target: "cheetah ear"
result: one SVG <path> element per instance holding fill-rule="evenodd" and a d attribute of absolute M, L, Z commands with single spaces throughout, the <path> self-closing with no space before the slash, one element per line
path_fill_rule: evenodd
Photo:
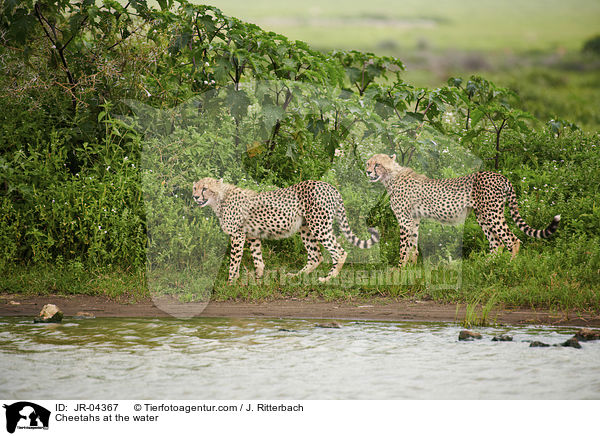
<path fill-rule="evenodd" d="M 218 183 L 221 184 L 223 184 L 223 178 L 219 179 Z"/>
<path fill-rule="evenodd" d="M 392 154 L 390 157 L 391 159 L 395 161 L 396 157 L 396 154 Z"/>

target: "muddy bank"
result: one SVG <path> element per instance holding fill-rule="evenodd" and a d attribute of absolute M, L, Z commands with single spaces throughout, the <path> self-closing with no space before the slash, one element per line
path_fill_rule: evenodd
<path fill-rule="evenodd" d="M 397 321 L 435 321 L 450 322 L 464 319 L 465 306 L 461 305 L 457 315 L 456 304 L 442 304 L 430 301 L 407 301 L 362 303 L 285 299 L 257 303 L 247 302 L 225 301 L 210 302 L 204 309 L 200 307 L 198 317 L 218 317 L 241 318 L 252 317 L 275 318 L 339 319 Z M 13 295 L 0 295 L 0 316 L 37 316 L 44 304 L 50 303 L 58 305 L 66 316 L 74 316 L 78 311 L 91 312 L 97 317 L 168 317 L 177 312 L 170 305 L 165 313 L 150 299 L 135 303 L 123 303 L 102 297 L 80 295 L 72 296 L 41 296 L 37 297 Z M 493 322 L 504 324 L 538 324 L 600 327 L 600 314 L 584 314 L 517 309 L 492 311 L 488 319 Z M 162 300 L 158 306 L 167 308 Z"/>

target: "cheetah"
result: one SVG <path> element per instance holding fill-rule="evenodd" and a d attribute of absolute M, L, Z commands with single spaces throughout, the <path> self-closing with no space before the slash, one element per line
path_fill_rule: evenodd
<path fill-rule="evenodd" d="M 261 279 L 264 269 L 261 246 L 261 239 L 280 239 L 289 237 L 299 231 L 302 241 L 308 253 L 308 263 L 297 273 L 288 275 L 293 276 L 314 271 L 323 259 L 318 243 L 322 244 L 332 256 L 333 265 L 327 276 L 318 278 L 321 282 L 325 282 L 338 275 L 348 255 L 334 237 L 332 224 L 335 217 L 338 221 L 342 232 L 352 244 L 361 248 L 368 248 L 379 241 L 379 233 L 374 229 L 369 227 L 370 239 L 361 240 L 353 234 L 349 227 L 345 209 L 341 195 L 332 185 L 321 181 L 305 181 L 285 188 L 259 193 L 211 178 L 204 178 L 193 184 L 193 199 L 201 207 L 210 206 L 218 218 L 222 229 L 231 238 L 231 251 L 228 283 L 234 283 L 239 276 L 239 268 L 242 257 L 244 244 L 248 240 L 254 264 L 256 277 Z"/>
<path fill-rule="evenodd" d="M 561 215 L 556 215 L 546 230 L 536 230 L 527 225 L 519 214 L 516 196 L 512 185 L 507 178 L 497 173 L 485 171 L 476 172 L 462 177 L 445 179 L 431 179 L 397 163 L 394 155 L 376 154 L 366 162 L 366 173 L 372 182 L 382 182 L 390 196 L 390 204 L 400 226 L 400 255 L 399 266 L 403 267 L 408 261 L 415 263 L 418 255 L 417 243 L 419 222 L 423 218 L 433 219 L 445 224 L 458 224 L 464 221 L 470 211 L 474 210 L 477 220 L 489 242 L 491 252 L 495 252 L 501 245 L 511 250 L 513 259 L 519 250 L 521 241 L 509 230 L 504 215 L 504 205 L 507 200 L 513 220 L 526 235 L 536 238 L 547 238 L 557 230 Z"/>

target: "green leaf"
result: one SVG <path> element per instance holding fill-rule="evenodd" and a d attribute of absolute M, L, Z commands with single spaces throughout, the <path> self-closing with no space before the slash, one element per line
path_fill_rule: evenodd
<path fill-rule="evenodd" d="M 355 67 L 349 67 L 345 69 L 347 75 L 351 83 L 357 83 L 361 81 L 361 77 L 362 71 Z"/>
<path fill-rule="evenodd" d="M 287 145 L 285 156 L 290 158 L 293 160 L 295 160 L 297 155 L 297 146 L 295 142 L 292 142 Z"/>
<path fill-rule="evenodd" d="M 485 114 L 481 109 L 477 108 L 471 112 L 471 127 L 475 127 L 478 124 Z"/>
<path fill-rule="evenodd" d="M 131 6 L 140 14 L 145 14 L 148 10 L 147 0 L 130 0 Z"/>
<path fill-rule="evenodd" d="M 230 109 L 230 113 L 234 118 L 239 120 L 247 114 L 248 107 L 251 103 L 250 98 L 246 94 L 244 90 L 231 90 L 226 98 L 226 102 Z"/>
<path fill-rule="evenodd" d="M 466 90 L 468 95 L 472 97 L 476 94 L 481 90 L 481 88 L 478 83 L 472 80 L 469 80 L 466 85 Z"/>
<path fill-rule="evenodd" d="M 179 53 L 183 47 L 187 47 L 192 37 L 191 31 L 183 32 L 172 39 L 169 45 L 169 51 L 171 55 L 175 55 Z"/>
<path fill-rule="evenodd" d="M 264 105 L 262 108 L 262 120 L 263 124 L 267 130 L 271 130 L 278 120 L 279 120 L 283 117 L 284 111 L 282 107 L 275 105 Z"/>
<path fill-rule="evenodd" d="M 385 73 L 385 69 L 378 65 L 374 64 L 368 64 L 365 70 L 367 78 L 367 81 L 371 81 L 383 74 Z"/>
<path fill-rule="evenodd" d="M 308 124 L 307 129 L 316 136 L 317 135 L 323 131 L 325 131 L 328 123 L 327 122 L 320 119 L 311 119 Z"/>
<path fill-rule="evenodd" d="M 480 129 L 470 129 L 462 138 L 462 142 L 470 142 L 477 137 L 482 133 L 482 130 Z"/>
<path fill-rule="evenodd" d="M 424 118 L 423 114 L 419 112 L 406 112 L 406 114 L 404 118 L 403 117 L 403 121 L 415 122 L 415 121 L 419 123 L 423 122 Z"/>
<path fill-rule="evenodd" d="M 449 86 L 460 88 L 463 82 L 463 80 L 462 78 L 458 78 L 450 77 L 447 82 Z"/>

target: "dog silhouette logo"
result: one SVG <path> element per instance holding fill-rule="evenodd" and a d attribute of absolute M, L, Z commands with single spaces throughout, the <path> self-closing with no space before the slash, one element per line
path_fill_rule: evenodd
<path fill-rule="evenodd" d="M 22 401 L 24 402 L 17 402 L 10 405 L 2 405 L 6 410 L 6 428 L 9 433 L 14 433 L 17 428 L 22 429 L 48 429 L 51 412 L 43 407 L 34 403 Z"/>

